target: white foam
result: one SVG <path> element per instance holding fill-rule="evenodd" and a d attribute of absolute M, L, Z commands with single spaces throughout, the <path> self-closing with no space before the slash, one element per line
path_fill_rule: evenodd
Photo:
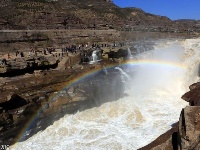
<path fill-rule="evenodd" d="M 117 101 L 105 103 L 99 107 L 86 110 L 82 112 L 79 112 L 73 115 L 66 115 L 45 130 L 40 132 L 23 142 L 18 143 L 10 149 L 20 149 L 24 150 L 31 149 L 38 150 L 42 149 L 49 150 L 53 149 L 88 150 L 122 149 L 127 150 L 129 149 L 134 150 L 146 145 L 155 139 L 160 135 L 169 129 L 170 129 L 172 124 L 178 121 L 181 109 L 188 104 L 180 98 L 188 89 L 189 84 L 196 81 L 198 79 L 195 71 L 199 62 L 199 47 L 200 39 L 191 39 L 189 40 L 164 43 L 165 46 L 154 51 L 150 51 L 140 55 L 140 59 L 145 59 L 150 57 L 184 64 L 187 66 L 186 70 L 155 66 L 143 66 L 138 68 L 137 73 L 133 78 L 132 84 L 131 88 L 127 91 L 128 96 Z"/>

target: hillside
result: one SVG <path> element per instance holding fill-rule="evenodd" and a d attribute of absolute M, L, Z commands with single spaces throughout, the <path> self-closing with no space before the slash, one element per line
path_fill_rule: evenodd
<path fill-rule="evenodd" d="M 156 31 L 160 31 L 164 32 L 168 31 L 177 32 L 184 32 L 194 28 L 195 32 L 199 30 L 198 22 L 193 20 L 193 23 L 186 21 L 173 21 L 168 18 L 163 16 L 159 16 L 147 13 L 140 9 L 136 8 L 121 8 L 117 6 L 113 3 L 108 0 L 47 0 L 4 0 L 0 2 L 0 29 L 31 29 L 29 30 L 37 29 L 41 30 L 56 29 L 105 29 L 130 30 Z"/>

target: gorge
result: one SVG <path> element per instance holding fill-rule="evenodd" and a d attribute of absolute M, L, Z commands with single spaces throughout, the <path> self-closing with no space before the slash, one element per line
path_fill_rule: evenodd
<path fill-rule="evenodd" d="M 118 67 L 124 70 L 124 74 L 116 69 L 107 69 L 107 74 L 95 74 L 95 80 L 84 78 L 88 84 L 94 84 L 98 87 L 93 99 L 98 102 L 104 102 L 92 108 L 78 112 L 72 115 L 66 115 L 55 122 L 44 130 L 39 132 L 28 139 L 22 142 L 17 143 L 10 148 L 16 149 L 28 149 L 26 148 L 39 149 L 43 148 L 47 149 L 64 148 L 75 149 L 137 149 L 146 145 L 171 128 L 178 120 L 182 108 L 189 104 L 180 99 L 182 95 L 189 90 L 188 88 L 190 84 L 198 81 L 199 49 L 200 48 L 199 39 L 189 39 L 183 40 L 178 39 L 176 40 L 170 40 L 156 41 L 153 50 L 150 50 L 137 55 L 131 60 L 125 64 Z M 104 81 L 100 78 L 109 78 L 109 76 L 114 77 L 115 74 L 116 78 L 110 83 L 114 83 L 108 87 L 116 90 L 108 92 L 106 91 L 102 92 L 106 85 L 107 80 Z M 81 88 L 81 83 L 77 83 L 80 90 L 86 91 L 86 88 Z M 29 135 L 26 131 L 23 136 Z M 66 88 L 69 94 L 69 87 Z M 111 96 L 105 96 L 109 93 Z M 118 96 L 114 95 L 119 92 Z M 130 78 L 125 77 L 130 75 Z M 48 103 L 51 105 L 51 101 Z"/>

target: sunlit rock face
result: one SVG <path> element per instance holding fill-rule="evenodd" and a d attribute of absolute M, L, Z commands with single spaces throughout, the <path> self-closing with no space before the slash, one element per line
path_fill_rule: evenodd
<path fill-rule="evenodd" d="M 29 1 L 7 0 L 2 0 L 0 3 L 1 8 L 0 17 L 0 30 L 12 29 L 16 29 L 21 30 L 25 29 L 32 30 L 38 30 L 61 29 L 95 29 L 99 30 L 116 29 L 122 31 L 139 31 L 171 33 L 187 33 L 194 34 L 199 31 L 199 20 L 192 20 L 184 19 L 173 21 L 168 18 L 169 17 L 163 16 L 150 14 L 146 12 L 139 8 L 132 7 L 126 8 L 121 8 L 115 4 L 110 0 L 81 0 L 77 1 L 71 0 L 33 0 Z"/>
<path fill-rule="evenodd" d="M 149 143 L 155 139 L 160 135 L 170 129 L 172 124 L 178 121 L 180 115 L 181 109 L 189 103 L 181 100 L 181 96 L 187 91 L 190 84 L 198 80 L 198 74 L 200 39 L 192 39 L 188 40 L 167 41 L 165 40 L 156 42 L 153 50 L 136 55 L 138 61 L 130 63 L 127 70 L 122 65 L 115 69 L 121 77 L 118 78 L 120 85 L 125 87 L 124 92 L 126 96 L 122 97 L 115 101 L 111 101 L 109 100 L 97 107 L 85 110 L 72 115 L 66 115 L 43 131 L 40 132 L 23 142 L 18 143 L 12 146 L 11 149 L 83 149 L 96 149 L 100 150 L 107 149 L 137 149 Z M 129 74 L 125 71 L 133 69 L 134 74 Z"/>

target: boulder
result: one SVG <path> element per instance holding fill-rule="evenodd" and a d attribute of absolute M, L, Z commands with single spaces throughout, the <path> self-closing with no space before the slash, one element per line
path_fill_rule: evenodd
<path fill-rule="evenodd" d="M 190 87 L 190 91 L 186 93 L 182 96 L 182 99 L 188 102 L 190 102 L 188 103 L 192 106 L 200 106 L 200 83 L 194 83 L 196 84 L 192 84 Z"/>
<path fill-rule="evenodd" d="M 189 89 L 192 90 L 196 88 L 199 88 L 200 86 L 200 82 L 196 82 L 198 83 L 195 83 L 189 86 Z"/>
<path fill-rule="evenodd" d="M 200 148 L 200 107 L 196 106 L 187 106 L 187 107 L 183 109 L 180 117 L 179 124 L 179 139 L 180 143 L 179 144 L 179 148 L 183 150 L 199 150 Z"/>

